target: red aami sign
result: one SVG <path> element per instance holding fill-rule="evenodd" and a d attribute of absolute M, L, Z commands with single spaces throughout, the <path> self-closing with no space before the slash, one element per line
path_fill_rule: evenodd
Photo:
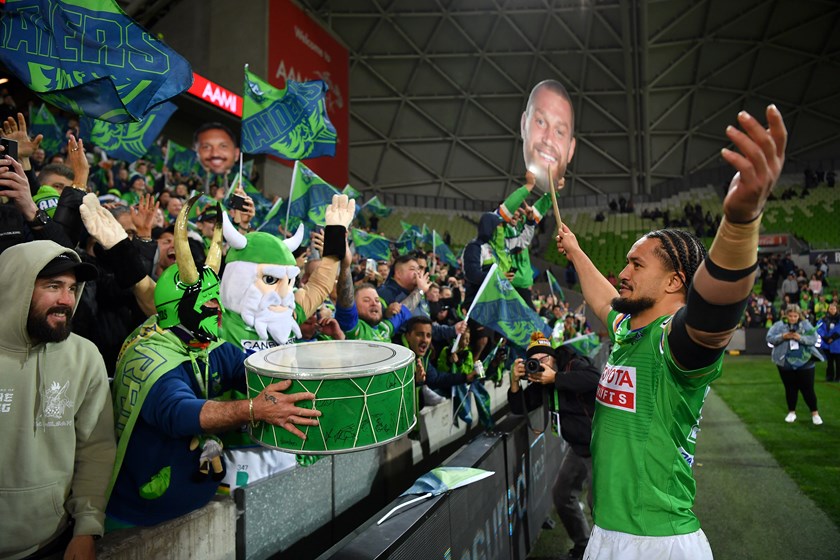
<path fill-rule="evenodd" d="M 284 88 L 286 79 L 298 81 L 324 80 L 329 88 L 327 95 L 327 113 L 337 132 L 336 152 L 334 157 L 322 157 L 304 160 L 305 164 L 323 179 L 339 189 L 347 185 L 349 170 L 349 58 L 348 50 L 290 0 L 270 0 L 269 7 L 268 69 L 267 82 L 279 88 Z M 294 162 L 277 160 L 289 165 Z"/>
<path fill-rule="evenodd" d="M 241 118 L 242 114 L 243 104 L 242 97 L 193 72 L 194 83 L 187 92 L 215 106 L 233 114 Z"/>

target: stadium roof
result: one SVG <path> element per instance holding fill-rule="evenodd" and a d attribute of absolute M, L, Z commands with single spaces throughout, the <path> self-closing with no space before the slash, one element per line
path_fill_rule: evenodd
<path fill-rule="evenodd" d="M 497 201 L 519 185 L 524 174 L 519 122 L 530 88 L 542 79 L 555 78 L 565 83 L 575 105 L 577 149 L 567 175 L 567 194 L 649 193 L 654 185 L 724 165 L 718 153 L 726 141 L 724 131 L 742 108 L 762 116 L 765 105 L 775 102 L 783 112 L 790 134 L 788 161 L 822 161 L 840 154 L 840 2 L 827 0 L 297 0 L 307 10 L 350 49 L 350 183 L 359 189 Z M 120 0 L 128 12 L 150 28 L 172 0 Z"/>

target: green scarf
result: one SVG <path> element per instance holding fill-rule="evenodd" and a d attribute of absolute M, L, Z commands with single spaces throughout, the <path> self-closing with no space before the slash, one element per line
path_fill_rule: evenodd
<path fill-rule="evenodd" d="M 165 374 L 187 361 L 191 361 L 194 374 L 206 399 L 208 394 L 209 353 L 224 342 L 214 341 L 204 349 L 190 349 L 177 336 L 167 329 L 161 329 L 157 324 L 157 316 L 151 316 L 130 335 L 121 350 L 112 387 L 116 436 L 118 440 L 116 460 L 106 495 L 109 498 L 122 464 L 130 437 L 148 393 L 154 384 Z M 197 363 L 198 359 L 205 364 L 203 372 Z"/>

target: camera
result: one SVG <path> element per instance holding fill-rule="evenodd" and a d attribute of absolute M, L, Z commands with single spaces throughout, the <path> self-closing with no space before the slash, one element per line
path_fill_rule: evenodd
<path fill-rule="evenodd" d="M 530 358 L 525 360 L 524 365 L 526 375 L 531 375 L 539 372 L 543 369 L 540 361 L 534 358 Z"/>
<path fill-rule="evenodd" d="M 234 194 L 230 197 L 229 201 L 229 205 L 230 209 L 243 210 L 245 206 L 245 198 Z"/>

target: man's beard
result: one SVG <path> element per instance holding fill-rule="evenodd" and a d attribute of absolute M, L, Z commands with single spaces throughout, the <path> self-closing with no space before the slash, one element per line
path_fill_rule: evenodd
<path fill-rule="evenodd" d="M 617 297 L 611 301 L 612 308 L 620 313 L 632 315 L 636 315 L 644 311 L 652 308 L 656 302 L 651 298 L 644 297 L 632 300 L 627 298 Z"/>
<path fill-rule="evenodd" d="M 36 315 L 31 309 L 27 320 L 27 331 L 31 339 L 46 343 L 55 343 L 65 341 L 69 336 L 72 329 L 72 308 L 65 306 L 56 306 L 49 309 L 42 315 Z M 57 313 L 65 311 L 66 317 L 64 324 L 53 328 L 48 321 L 48 316 L 52 313 Z"/>

